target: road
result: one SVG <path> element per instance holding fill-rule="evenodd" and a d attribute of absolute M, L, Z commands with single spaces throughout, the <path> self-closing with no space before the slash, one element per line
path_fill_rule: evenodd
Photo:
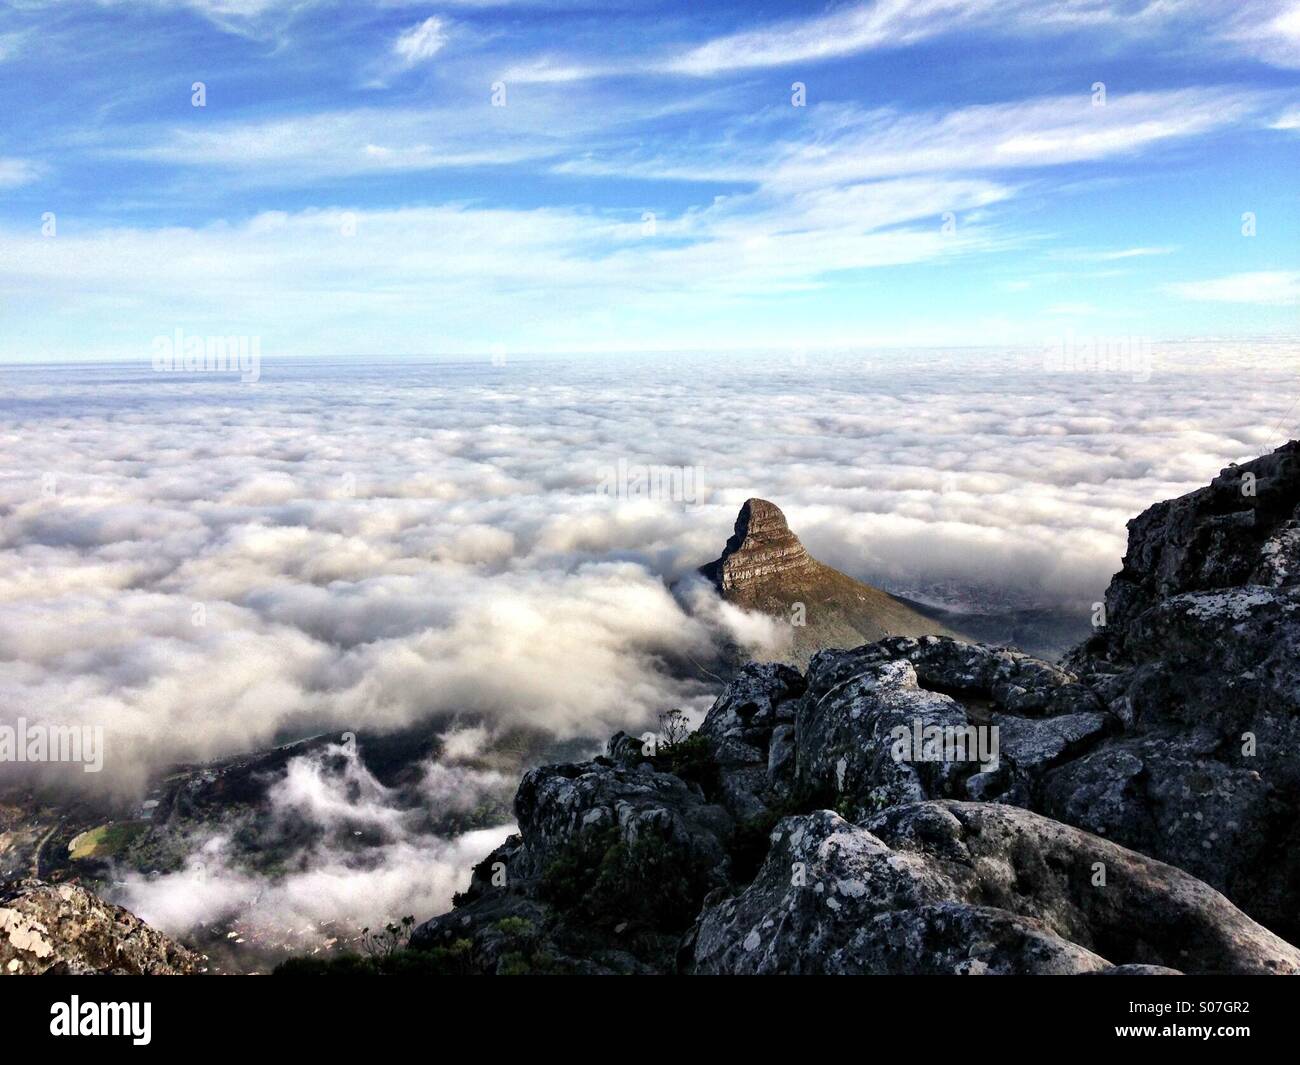
<path fill-rule="evenodd" d="M 37 879 L 41 879 L 40 863 L 44 847 L 61 826 L 63 818 L 60 818 L 41 839 L 37 844 L 33 854 L 31 866 L 31 876 Z"/>

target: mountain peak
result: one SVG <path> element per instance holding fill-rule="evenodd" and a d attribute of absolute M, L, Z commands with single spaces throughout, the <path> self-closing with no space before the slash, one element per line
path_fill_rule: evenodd
<path fill-rule="evenodd" d="M 732 537 L 728 540 L 719 558 L 702 569 L 721 591 L 727 591 L 764 578 L 808 569 L 815 564 L 797 537 L 789 529 L 785 516 L 778 506 L 767 500 L 755 497 L 744 501 L 736 520 Z"/>
<path fill-rule="evenodd" d="M 805 665 L 814 652 L 831 647 L 854 647 L 893 635 L 953 634 L 939 622 L 918 612 L 914 606 L 815 560 L 791 530 L 781 509 L 769 500 L 755 497 L 745 500 L 736 519 L 734 530 L 719 558 L 699 569 L 714 585 L 723 599 L 743 609 L 762 613 L 789 623 L 793 632 L 789 660 Z"/>

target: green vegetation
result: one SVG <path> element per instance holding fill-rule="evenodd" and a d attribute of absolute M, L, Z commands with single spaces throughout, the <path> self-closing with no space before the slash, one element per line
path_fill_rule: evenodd
<path fill-rule="evenodd" d="M 289 959 L 275 968 L 272 975 L 295 976 L 452 976 L 472 974 L 472 943 L 462 938 L 445 947 L 421 950 L 404 947 L 387 954 L 366 956 L 351 953 L 322 957 L 301 957 Z"/>
<path fill-rule="evenodd" d="M 650 760 L 657 770 L 673 774 L 687 782 L 697 784 L 711 800 L 715 798 L 720 788 L 719 770 L 711 756 L 707 740 L 697 732 L 669 746 L 660 745 L 657 754 Z"/>
<path fill-rule="evenodd" d="M 524 918 L 516 917 L 506 917 L 497 922 L 495 926 L 498 931 L 505 935 L 525 939 L 531 939 L 535 934 L 535 928 L 532 922 Z"/>
<path fill-rule="evenodd" d="M 111 857 L 127 847 L 131 842 L 148 830 L 149 822 L 135 821 L 126 821 L 106 824 L 82 833 L 74 838 L 69 845 L 69 856 L 71 860 L 78 861 L 93 858 L 104 858 Z"/>
<path fill-rule="evenodd" d="M 564 848 L 542 873 L 540 893 L 544 899 L 562 909 L 574 911 L 593 926 L 603 928 L 631 924 L 659 932 L 679 932 L 688 927 L 698 911 L 699 904 L 712 885 L 704 860 L 692 860 L 657 837 L 643 837 L 630 844 L 618 839 L 612 830 L 590 834 Z M 646 891 L 646 884 L 654 884 L 654 891 Z"/>

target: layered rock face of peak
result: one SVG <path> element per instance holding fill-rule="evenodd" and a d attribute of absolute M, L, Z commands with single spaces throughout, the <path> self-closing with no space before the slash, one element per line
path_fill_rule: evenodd
<path fill-rule="evenodd" d="M 720 695 L 697 732 L 665 750 L 620 733 L 602 758 L 529 772 L 515 801 L 520 833 L 482 863 L 456 909 L 418 928 L 413 944 L 447 953 L 474 972 L 925 973 L 1300 973 L 1300 842 L 1295 815 L 1300 798 L 1300 592 L 1298 444 L 1225 472 L 1209 488 L 1152 508 L 1130 524 L 1129 553 L 1109 592 L 1110 623 L 1060 667 L 1012 650 L 934 636 L 893 635 L 855 648 L 817 652 L 802 672 L 780 663 L 747 664 Z M 715 573 L 732 591 L 810 568 L 776 508 L 751 500 Z M 927 749 L 921 736 L 945 738 Z"/>
<path fill-rule="evenodd" d="M 699 569 L 725 600 L 750 611 L 763 613 L 790 624 L 790 649 L 782 660 L 804 667 L 815 652 L 832 647 L 847 647 L 893 635 L 953 634 L 951 630 L 907 603 L 813 559 L 790 528 L 781 509 L 767 500 L 751 498 L 742 505 L 732 534 L 719 558 Z"/>
<path fill-rule="evenodd" d="M 769 579 L 808 574 L 817 565 L 797 537 L 790 531 L 784 514 L 776 505 L 763 499 L 751 498 L 744 503 L 739 513 L 733 535 L 727 542 L 720 558 L 701 569 L 722 592 L 731 592 Z"/>

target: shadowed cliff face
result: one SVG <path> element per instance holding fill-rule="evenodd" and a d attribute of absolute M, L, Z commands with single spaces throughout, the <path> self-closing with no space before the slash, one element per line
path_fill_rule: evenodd
<path fill-rule="evenodd" d="M 951 635 L 951 630 L 903 601 L 821 563 L 810 555 L 790 528 L 781 509 L 767 500 L 752 497 L 741 506 L 734 532 L 718 559 L 700 568 L 725 600 L 747 610 L 760 612 L 790 623 L 792 631 L 791 651 L 785 659 L 803 667 L 818 650 L 853 646 L 894 635 Z"/>

